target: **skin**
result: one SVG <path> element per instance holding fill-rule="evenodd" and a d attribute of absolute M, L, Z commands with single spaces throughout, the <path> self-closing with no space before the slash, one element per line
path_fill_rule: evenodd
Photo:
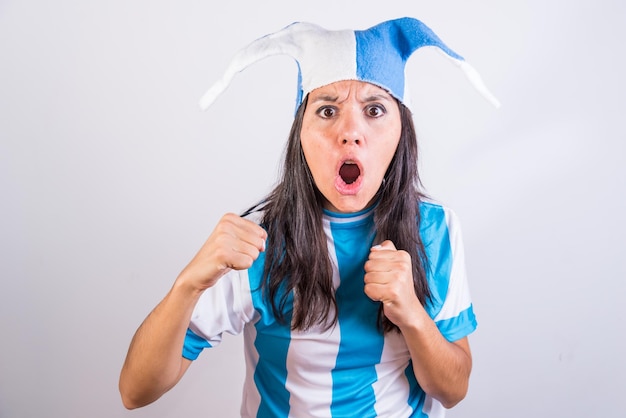
<path fill-rule="evenodd" d="M 365 265 L 364 290 L 368 297 L 382 303 L 385 316 L 399 328 L 406 342 L 412 361 L 414 373 L 423 390 L 441 402 L 444 407 L 451 408 L 463 399 L 467 392 L 472 363 L 468 337 L 452 342 L 445 339 L 415 295 L 413 286 L 410 254 L 404 251 L 397 250 L 391 241 L 385 241 L 380 245 L 372 248 L 368 260 Z"/>
<path fill-rule="evenodd" d="M 371 84 L 354 81 L 342 81 L 314 90 L 310 95 L 302 126 L 301 138 L 303 151 L 316 185 L 325 199 L 325 207 L 331 211 L 347 213 L 359 211 L 371 205 L 399 142 L 401 127 L 398 104 L 387 92 Z M 158 399 L 181 379 L 191 362 L 181 356 L 186 331 L 195 305 L 202 293 L 231 269 L 240 270 L 249 268 L 265 248 L 266 233 L 260 226 L 235 214 L 226 214 L 220 220 L 204 245 L 179 275 L 168 293 L 142 323 L 133 338 L 120 376 L 119 387 L 124 405 L 130 409 L 144 406 Z M 385 316 L 399 327 L 409 349 L 415 374 L 423 389 L 449 409 L 466 395 L 472 361 L 467 337 L 452 343 L 443 337 L 415 295 L 413 288 L 411 260 L 407 252 L 397 250 L 390 240 L 372 248 L 365 266 L 365 292 L 371 299 L 382 302 Z M 349 186 L 339 177 L 339 168 L 345 160 L 359 165 L 360 177 Z"/>
<path fill-rule="evenodd" d="M 191 362 L 181 356 L 185 335 L 194 308 L 203 291 L 212 286 L 231 269 L 241 270 L 249 268 L 265 248 L 266 232 L 254 223 L 231 213 L 222 217 L 209 237 L 196 255 L 179 275 L 170 291 L 148 316 L 134 335 L 120 375 L 119 388 L 124 406 L 130 410 L 152 403 L 173 387 L 185 373 Z"/>
<path fill-rule="evenodd" d="M 315 90 L 310 94 L 308 106 L 305 112 L 301 137 L 303 151 L 316 185 L 325 198 L 325 208 L 337 212 L 356 212 L 371 206 L 398 145 L 401 131 L 401 122 L 397 101 L 384 90 L 371 84 L 357 81 L 342 81 Z M 415 374 L 425 392 L 436 398 L 446 407 L 451 408 L 466 396 L 472 362 L 468 339 L 464 338 L 453 343 L 446 341 L 419 301 L 414 291 L 410 256 L 407 252 L 397 250 L 392 241 L 386 241 L 372 249 L 365 267 L 365 293 L 373 300 L 382 302 L 385 316 L 399 327 L 409 348 Z M 361 175 L 354 187 L 347 187 L 339 178 L 338 169 L 344 160 L 356 161 L 361 169 Z"/>
<path fill-rule="evenodd" d="M 359 211 L 371 205 L 374 197 L 380 187 L 385 173 L 393 157 L 400 139 L 401 127 L 399 108 L 395 99 L 385 91 L 371 84 L 357 81 L 341 81 L 317 89 L 310 93 L 301 133 L 301 143 L 304 155 L 316 185 L 326 200 L 325 207 L 335 212 L 351 213 Z M 355 162 L 359 167 L 361 173 L 357 181 L 348 186 L 339 175 L 339 168 L 344 161 Z"/>

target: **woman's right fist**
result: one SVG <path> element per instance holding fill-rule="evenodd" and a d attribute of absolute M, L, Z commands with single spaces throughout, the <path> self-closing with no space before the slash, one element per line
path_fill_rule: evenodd
<path fill-rule="evenodd" d="M 241 270 L 249 268 L 258 257 L 260 252 L 264 251 L 267 234 L 265 230 L 255 223 L 229 212 L 222 217 L 207 240 L 192 260 L 179 275 L 179 280 L 183 280 L 199 290 L 204 290 L 212 286 L 225 274 L 232 269 Z"/>

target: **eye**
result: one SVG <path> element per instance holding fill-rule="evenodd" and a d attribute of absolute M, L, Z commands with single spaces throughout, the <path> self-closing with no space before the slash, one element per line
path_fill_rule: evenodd
<path fill-rule="evenodd" d="M 373 104 L 368 106 L 365 110 L 366 114 L 370 117 L 375 118 L 382 116 L 386 113 L 386 110 L 384 106 L 380 104 Z"/>
<path fill-rule="evenodd" d="M 329 119 L 336 115 L 337 112 L 335 108 L 331 106 L 323 106 L 318 109 L 316 113 L 321 117 L 327 119 Z"/>

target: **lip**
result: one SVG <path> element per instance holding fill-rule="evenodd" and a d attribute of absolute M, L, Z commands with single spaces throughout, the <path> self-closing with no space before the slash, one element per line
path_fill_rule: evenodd
<path fill-rule="evenodd" d="M 349 157 L 341 160 L 336 166 L 335 187 L 338 192 L 343 195 L 353 195 L 357 194 L 362 187 L 363 183 L 364 173 L 363 167 L 360 161 L 355 158 Z M 356 164 L 359 169 L 360 173 L 357 179 L 353 182 L 349 184 L 346 183 L 339 174 L 340 169 L 344 163 Z"/>

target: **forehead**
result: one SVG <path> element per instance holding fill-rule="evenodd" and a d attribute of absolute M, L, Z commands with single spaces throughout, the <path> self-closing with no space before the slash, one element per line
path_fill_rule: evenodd
<path fill-rule="evenodd" d="M 392 96 L 385 90 L 371 83 L 355 80 L 342 80 L 326 85 L 313 90 L 309 95 L 309 100 L 324 100 L 331 98 L 338 100 L 346 99 L 350 96 L 354 96 L 358 99 L 363 100 L 393 100 Z"/>

